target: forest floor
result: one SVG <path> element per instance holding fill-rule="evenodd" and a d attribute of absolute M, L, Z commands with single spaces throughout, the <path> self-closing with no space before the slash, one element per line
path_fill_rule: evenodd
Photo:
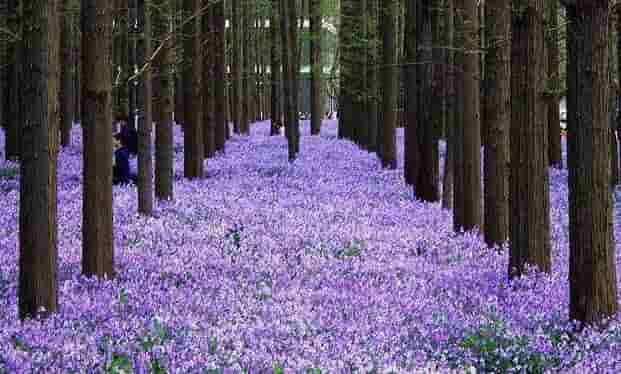
<path fill-rule="evenodd" d="M 574 333 L 568 318 L 568 261 L 567 172 L 552 169 L 550 185 L 553 263 L 551 275 L 534 274 L 511 282 L 507 281 L 507 248 L 488 249 L 478 233 L 453 233 L 451 212 L 416 200 L 402 178 L 402 149 L 399 170 L 382 170 L 375 156 L 336 138 L 336 123 L 327 121 L 320 137 L 308 137 L 308 122 L 303 123 L 300 159 L 289 165 L 284 137 L 269 137 L 269 123 L 256 123 L 250 137 L 233 137 L 224 155 L 208 160 L 206 179 L 190 182 L 183 179 L 182 132 L 175 130 L 175 200 L 157 205 L 155 218 L 138 217 L 135 187 L 114 187 L 114 216 L 117 278 L 105 282 L 81 277 L 81 137 L 78 128 L 74 129 L 75 145 L 61 151 L 58 167 L 59 313 L 46 321 L 17 322 L 18 236 L 18 186 L 14 166 L 0 161 L 0 373 L 107 372 L 248 373 L 425 372 L 475 369 L 499 372 L 621 372 L 621 317 L 612 321 L 605 330 Z M 620 271 L 621 251 L 617 245 L 617 267 Z"/>

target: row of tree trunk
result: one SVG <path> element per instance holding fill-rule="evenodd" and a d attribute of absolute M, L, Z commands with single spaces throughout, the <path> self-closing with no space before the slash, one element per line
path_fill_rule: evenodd
<path fill-rule="evenodd" d="M 20 258 L 19 313 L 21 319 L 48 314 L 58 309 L 57 286 L 56 166 L 59 145 L 70 145 L 71 125 L 74 119 L 81 119 L 84 151 L 83 192 L 83 247 L 82 270 L 85 275 L 109 278 L 114 276 L 114 255 L 112 206 L 113 108 L 139 108 L 138 133 L 138 190 L 139 212 L 149 215 L 153 212 L 153 196 L 165 200 L 173 198 L 173 124 L 174 96 L 173 11 L 168 0 L 134 0 L 130 2 L 95 0 L 83 0 L 80 5 L 80 28 L 73 27 L 71 8 L 67 0 L 38 0 L 17 4 L 16 36 L 24 36 L 9 44 L 6 55 L 12 66 L 20 67 L 21 89 L 12 88 L 10 83 L 4 87 L 3 114 L 10 108 L 20 116 L 7 118 L 8 130 L 17 132 L 15 158 L 20 160 Z M 208 0 L 190 0 L 185 3 L 187 14 L 184 20 L 184 55 L 192 62 L 185 74 L 192 89 L 186 96 L 186 120 L 185 175 L 189 178 L 201 178 L 205 158 L 223 150 L 228 127 L 225 122 L 225 33 L 224 2 L 210 4 Z M 135 43 L 124 37 L 114 38 L 113 27 L 135 24 Z M 76 61 L 80 65 L 80 90 L 75 90 L 73 75 Z M 79 30 L 81 57 L 76 58 L 72 42 Z M 213 101 L 204 117 L 192 108 L 202 108 L 206 97 Z M 152 157 L 152 134 L 155 121 L 155 164 Z M 208 39 L 209 53 L 202 54 L 203 39 Z M 112 62 L 133 61 L 133 68 Z M 121 22 L 124 13 L 135 17 Z M 9 90 L 15 93 L 10 99 L 6 96 Z M 80 105 L 74 105 L 77 91 Z M 201 28 L 201 22 L 206 22 L 210 27 Z M 201 82 L 204 73 L 209 79 Z M 22 109 L 27 102 L 30 110 Z M 73 114 L 80 107 L 80 115 Z"/>
<path fill-rule="evenodd" d="M 423 0 L 405 2 L 403 58 L 400 63 L 404 85 L 404 178 L 419 199 L 431 202 L 440 201 L 438 141 L 444 135 L 447 141 L 443 187 L 443 207 L 453 207 L 454 230 L 481 229 L 488 244 L 492 247 L 510 241 L 508 273 L 510 277 L 521 276 L 532 265 L 545 272 L 551 271 L 549 187 L 549 166 L 563 167 L 559 113 L 560 82 L 559 71 L 559 2 L 538 0 Z M 612 238 L 612 186 L 618 182 L 618 153 L 611 95 L 611 1 L 564 1 L 568 19 L 568 155 L 570 198 L 570 260 L 571 318 L 591 324 L 617 311 L 614 245 Z M 341 65 L 339 137 L 352 140 L 365 149 L 377 151 L 383 167 L 395 167 L 395 129 L 397 106 L 397 88 L 395 84 L 397 26 L 399 18 L 398 1 L 383 0 L 379 16 L 371 1 L 342 0 L 340 40 Z M 377 22 L 380 26 L 382 53 L 381 122 L 370 122 L 371 82 L 372 75 L 362 74 L 378 40 L 369 37 L 368 29 Z M 369 128 L 377 129 L 380 141 L 368 137 Z"/>

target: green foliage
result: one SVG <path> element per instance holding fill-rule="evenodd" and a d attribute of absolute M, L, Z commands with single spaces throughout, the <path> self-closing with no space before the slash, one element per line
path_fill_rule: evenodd
<path fill-rule="evenodd" d="M 105 374 L 126 374 L 133 373 L 133 368 L 130 359 L 126 355 L 114 353 L 110 362 L 106 366 L 104 370 Z"/>
<path fill-rule="evenodd" d="M 461 343 L 461 347 L 469 351 L 476 356 L 477 360 L 474 364 L 476 368 L 482 372 L 489 372 L 504 373 L 518 371 L 520 372 L 525 371 L 529 373 L 544 373 L 550 363 L 541 354 L 533 352 L 529 350 L 529 339 L 525 336 L 511 336 L 501 322 L 497 321 L 493 321 L 488 324 L 483 326 L 471 335 L 465 337 Z"/>
<path fill-rule="evenodd" d="M 17 167 L 13 166 L 8 166 L 6 167 L 0 168 L 0 178 L 9 179 L 16 179 L 18 176 L 19 169 Z"/>
<path fill-rule="evenodd" d="M 339 258 L 344 259 L 356 257 L 360 256 L 363 250 L 363 243 L 356 240 L 352 240 L 346 247 L 336 252 L 336 257 Z"/>
<path fill-rule="evenodd" d="M 227 234 L 227 238 L 232 241 L 235 247 L 239 249 L 240 247 L 241 249 L 241 235 L 244 229 L 244 226 L 240 224 L 235 224 L 232 228 L 228 230 Z"/>

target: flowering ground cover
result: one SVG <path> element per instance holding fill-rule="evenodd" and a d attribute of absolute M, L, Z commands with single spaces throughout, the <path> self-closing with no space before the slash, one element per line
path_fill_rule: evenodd
<path fill-rule="evenodd" d="M 302 136 L 300 158 L 291 166 L 287 161 L 286 143 L 282 137 L 269 137 L 268 123 L 255 124 L 250 137 L 234 137 L 227 145 L 227 154 L 208 161 L 208 179 L 189 182 L 182 179 L 182 133 L 177 130 L 175 140 L 175 200 L 157 205 L 155 218 L 137 217 L 135 187 L 114 187 L 115 234 L 117 277 L 106 282 L 81 277 L 81 158 L 79 130 L 74 130 L 75 145 L 61 152 L 58 166 L 59 288 L 60 313 L 47 320 L 21 323 L 17 319 L 18 189 L 16 165 L 0 162 L 0 373 L 121 373 L 263 373 L 438 372 L 473 370 L 503 372 L 621 372 L 621 319 L 610 321 L 605 330 L 574 333 L 568 316 L 568 232 L 566 171 L 551 171 L 551 201 L 553 272 L 548 276 L 536 274 L 511 282 L 506 279 L 507 248 L 487 249 L 478 233 L 452 233 L 451 214 L 438 205 L 417 202 L 402 180 L 402 170 L 382 171 L 375 157 L 336 137 L 336 123 L 327 121 L 320 137 Z M 304 122 L 302 135 L 308 135 L 308 122 Z"/>

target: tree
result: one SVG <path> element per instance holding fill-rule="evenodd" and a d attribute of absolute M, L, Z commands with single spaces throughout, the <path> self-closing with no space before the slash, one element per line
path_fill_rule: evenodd
<path fill-rule="evenodd" d="M 280 10 L 281 18 L 282 51 L 284 79 L 283 78 L 284 95 L 285 132 L 288 142 L 288 154 L 290 163 L 295 160 L 299 151 L 299 120 L 297 111 L 298 75 L 299 71 L 297 62 L 298 50 L 297 43 L 298 39 L 297 28 L 297 19 L 295 1 L 291 0 L 281 0 L 281 6 Z"/>
<path fill-rule="evenodd" d="M 233 55 L 231 63 L 232 79 L 232 102 L 233 128 L 235 133 L 239 134 L 242 130 L 242 57 L 242 40 L 243 0 L 232 0 L 232 49 Z"/>
<path fill-rule="evenodd" d="M 169 200 L 173 198 L 173 119 L 174 99 L 173 95 L 174 81 L 172 71 L 173 60 L 171 36 L 168 32 L 171 23 L 170 14 L 172 6 L 167 0 L 153 0 L 154 5 L 153 12 L 153 24 L 154 38 L 159 44 L 160 52 L 156 54 L 153 63 L 154 82 L 153 93 L 153 105 L 156 109 L 153 115 L 156 123 L 155 156 L 155 194 L 158 199 Z"/>
<path fill-rule="evenodd" d="M 570 263 L 569 268 L 570 298 L 570 319 L 589 324 L 596 323 L 607 317 L 613 316 L 618 311 L 615 248 L 613 238 L 612 197 L 610 186 L 610 157 L 609 153 L 610 131 L 608 111 L 610 90 L 609 79 L 609 56 L 610 52 L 608 26 L 611 17 L 610 2 L 606 0 L 577 0 L 566 8 L 569 20 L 568 35 L 568 138 Z"/>
<path fill-rule="evenodd" d="M 114 255 L 112 201 L 112 139 L 110 128 L 112 121 L 112 72 L 110 68 L 112 45 L 112 20 L 114 3 L 104 0 L 82 0 L 81 23 L 83 36 L 82 43 L 82 70 L 83 98 L 82 106 L 84 161 L 83 182 L 83 250 L 82 269 L 85 276 L 114 277 Z"/>
<path fill-rule="evenodd" d="M 208 0 L 202 0 L 203 18 L 201 22 L 203 39 L 201 43 L 201 49 L 212 52 L 202 53 L 203 64 L 202 71 L 202 83 L 201 87 L 202 91 L 203 107 L 202 129 L 203 139 L 204 157 L 209 158 L 215 155 L 215 91 L 214 93 L 215 80 L 214 76 L 215 72 L 215 43 L 216 33 L 214 21 L 214 12 L 215 4 L 210 5 Z"/>
<path fill-rule="evenodd" d="M 550 272 L 549 206 L 549 191 L 547 133 L 547 126 L 545 122 L 545 104 L 542 100 L 545 88 L 545 73 L 543 15 L 543 0 L 512 0 L 513 15 L 512 20 L 511 71 L 510 178 L 510 232 L 509 277 L 520 276 L 524 271 L 527 264 L 537 266 L 541 272 Z"/>
<path fill-rule="evenodd" d="M 74 94 L 74 82 L 73 39 L 73 24 L 72 15 L 70 12 L 70 0 L 58 0 L 60 15 L 60 51 L 61 55 L 60 72 L 61 76 L 60 81 L 60 86 L 59 103 L 60 107 L 59 111 L 60 117 L 61 145 L 65 147 L 71 145 L 71 131 L 73 123 L 74 103 L 75 103 Z"/>
<path fill-rule="evenodd" d="M 399 4 L 397 0 L 382 0 L 382 8 L 380 11 L 380 30 L 382 41 L 382 60 L 383 64 L 382 75 L 382 110 L 383 116 L 380 130 L 381 146 L 380 158 L 383 168 L 396 169 L 397 165 L 396 154 L 396 114 L 397 100 L 396 77 L 396 64 L 397 60 L 396 51 L 396 25 L 399 12 Z"/>
<path fill-rule="evenodd" d="M 214 69 L 215 123 L 215 147 L 216 151 L 225 152 L 225 147 L 226 135 L 228 132 L 228 124 L 226 118 L 226 61 L 226 54 L 225 1 L 219 1 L 213 5 L 213 18 L 215 31 L 214 40 Z"/>
<path fill-rule="evenodd" d="M 508 168 L 509 130 L 511 117 L 510 84 L 511 65 L 510 63 L 511 41 L 510 37 L 511 5 L 509 0 L 487 0 L 485 5 L 486 33 L 487 46 L 485 58 L 485 73 L 484 83 L 485 87 L 484 114 L 484 130 L 486 142 L 484 149 L 484 235 L 487 244 L 491 246 L 507 241 L 509 229 L 509 203 L 508 199 L 509 181 Z"/>
<path fill-rule="evenodd" d="M 439 114 L 433 112 L 434 108 L 441 114 L 440 108 L 436 107 L 434 101 L 441 101 L 440 97 L 435 97 L 434 77 L 436 68 L 433 64 L 433 43 L 434 19 L 438 4 L 433 0 L 426 0 L 416 3 L 408 2 L 406 22 L 406 54 L 410 63 L 407 72 L 409 77 L 406 91 L 407 97 L 407 126 L 408 148 L 406 181 L 413 185 L 417 197 L 424 201 L 437 201 L 439 197 L 438 190 L 438 147 L 437 140 L 438 124 L 434 122 Z M 412 41 L 413 36 L 416 40 Z"/>
<path fill-rule="evenodd" d="M 9 80 L 8 85 L 8 91 L 5 96 L 6 104 L 6 121 L 7 125 L 6 138 L 6 158 L 9 160 L 18 160 L 20 155 L 20 125 L 22 121 L 24 113 L 22 109 L 22 66 L 20 62 L 22 58 L 22 52 L 21 43 L 18 39 L 14 39 L 9 43 L 7 54 L 8 58 L 7 75 Z M 8 27 L 13 34 L 19 36 L 22 34 L 22 4 L 21 0 L 8 0 L 7 23 Z"/>
<path fill-rule="evenodd" d="M 368 149 L 368 119 L 366 114 L 367 94 L 367 78 L 366 80 L 368 47 L 367 34 L 367 22 L 366 18 L 367 10 L 367 0 L 360 0 L 355 3 L 352 14 L 354 26 L 353 30 L 351 51 L 352 55 L 352 64 L 350 68 L 351 72 L 350 78 L 351 116 L 352 123 L 351 125 L 352 137 L 355 142 L 364 149 Z"/>
<path fill-rule="evenodd" d="M 446 67 L 443 88 L 444 88 L 445 106 L 446 147 L 446 151 L 444 165 L 442 204 L 443 209 L 452 209 L 453 205 L 453 171 L 455 118 L 455 97 L 454 76 L 455 72 L 453 47 L 454 41 L 454 0 L 446 0 L 445 7 L 444 30 L 444 43 L 447 47 L 447 52 L 445 56 L 445 61 Z"/>
<path fill-rule="evenodd" d="M 548 154 L 550 165 L 558 168 L 562 167 L 562 154 L 561 135 L 559 105 L 560 78 L 559 37 L 559 25 L 558 16 L 559 2 L 556 0 L 546 1 L 546 44 L 545 46 L 547 54 L 547 83 L 548 83 L 546 95 L 547 103 L 547 122 L 549 127 L 548 132 Z"/>
<path fill-rule="evenodd" d="M 57 3 L 52 0 L 32 0 L 24 3 L 23 14 L 25 23 L 31 26 L 24 28 L 23 39 L 24 51 L 22 64 L 24 68 L 24 98 L 29 104 L 29 110 L 24 112 L 25 124 L 22 130 L 21 145 L 20 188 L 20 211 L 19 240 L 20 249 L 19 266 L 19 317 L 22 319 L 44 315 L 55 312 L 58 307 L 57 290 L 57 236 L 56 167 L 58 147 L 58 126 L 55 118 L 58 110 L 56 97 L 58 85 L 57 73 L 59 40 L 57 32 L 58 22 Z"/>
<path fill-rule="evenodd" d="M 143 105 L 143 114 L 138 124 L 138 211 L 145 215 L 151 215 L 153 211 L 153 175 L 152 142 L 153 114 L 152 109 L 152 79 L 151 68 L 147 67 L 142 74 L 141 78 L 140 93 L 141 101 Z M 140 0 L 139 10 L 141 15 L 142 39 L 140 46 L 141 51 L 139 54 L 144 58 L 140 61 L 143 65 L 147 63 L 146 59 L 152 55 L 152 37 L 151 14 L 151 4 L 146 0 Z"/>
<path fill-rule="evenodd" d="M 419 8 L 428 5 L 414 1 L 408 1 L 406 4 L 406 14 L 404 54 L 405 54 L 404 78 L 405 84 L 405 109 L 404 150 L 404 176 L 406 184 L 413 186 L 416 182 L 417 178 L 417 172 L 420 165 L 421 158 L 419 146 L 418 134 L 418 128 L 419 113 L 417 113 L 418 107 L 418 99 L 419 91 L 421 96 L 428 94 L 420 84 L 431 78 L 430 76 L 423 76 L 426 72 L 423 65 L 423 75 L 421 78 L 421 82 L 417 82 L 417 67 L 418 41 L 424 33 L 424 29 L 417 30 L 418 22 L 423 18 L 418 16 L 418 12 L 423 13 Z M 420 120 L 424 125 L 428 124 L 426 116 L 428 108 L 424 108 L 424 112 L 420 114 Z"/>
<path fill-rule="evenodd" d="M 480 99 L 480 90 L 478 78 L 480 71 L 479 56 L 474 53 L 479 47 L 479 20 L 477 6 L 478 0 L 457 0 L 455 18 L 456 46 L 463 45 L 464 51 L 456 52 L 455 63 L 458 69 L 455 82 L 455 88 L 458 95 L 456 108 L 454 168 L 454 229 L 471 230 L 482 225 L 482 212 L 481 199 L 482 195 L 481 174 Z"/>
<path fill-rule="evenodd" d="M 310 0 L 310 9 L 311 15 L 310 20 L 311 36 L 310 45 L 311 51 L 310 55 L 311 59 L 310 63 L 312 71 L 311 82 L 311 135 L 319 135 L 321 128 L 323 115 L 322 88 L 322 80 L 323 70 L 321 45 L 322 43 L 322 13 L 321 0 Z"/>
<path fill-rule="evenodd" d="M 279 10 L 280 6 L 280 0 L 271 0 L 270 37 L 271 35 L 271 122 L 270 135 L 274 136 L 279 134 L 279 130 L 282 125 L 282 104 L 281 95 L 282 91 L 281 70 L 281 44 L 279 40 L 281 36 L 280 23 L 280 14 Z"/>
<path fill-rule="evenodd" d="M 379 0 L 367 0 L 367 37 L 368 42 L 367 55 L 367 100 L 366 113 L 368 125 L 368 150 L 371 152 L 376 152 L 378 148 L 378 125 L 379 89 L 379 59 L 378 48 L 379 44 L 378 33 L 378 14 Z"/>
<path fill-rule="evenodd" d="M 353 83 L 355 78 L 359 78 L 353 76 L 354 55 L 353 48 L 355 29 L 355 9 L 358 4 L 353 0 L 340 0 L 340 6 L 339 51 L 339 63 L 340 67 L 339 78 L 339 109 L 338 138 L 353 139 L 354 125 L 352 114 L 353 113 L 354 91 Z"/>
<path fill-rule="evenodd" d="M 203 131 L 202 69 L 203 65 L 201 50 L 201 19 L 200 12 L 201 7 L 200 0 L 184 0 L 184 10 L 187 18 L 184 22 L 184 80 L 184 85 L 186 104 L 184 130 L 184 174 L 187 179 L 202 178 L 204 170 L 203 165 L 204 156 Z"/>

